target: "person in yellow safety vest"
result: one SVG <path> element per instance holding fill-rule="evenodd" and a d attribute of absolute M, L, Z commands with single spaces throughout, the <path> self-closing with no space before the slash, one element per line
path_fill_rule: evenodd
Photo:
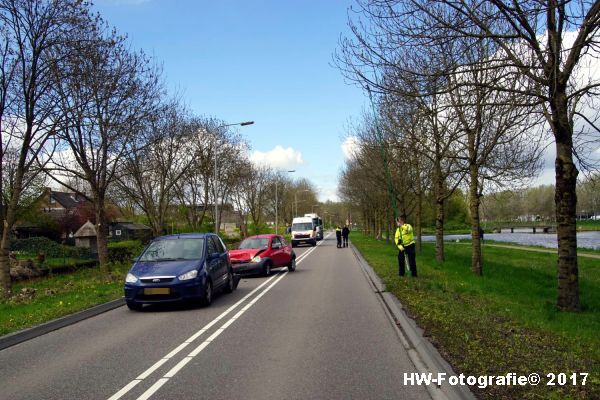
<path fill-rule="evenodd" d="M 404 215 L 398 217 L 396 221 L 398 227 L 395 233 L 395 243 L 399 250 L 398 256 L 399 276 L 405 276 L 405 253 L 407 255 L 410 271 L 412 276 L 417 277 L 416 255 L 415 250 L 415 244 L 412 226 L 406 222 L 406 216 Z"/>
<path fill-rule="evenodd" d="M 338 224 L 335 231 L 336 232 L 337 246 L 337 248 L 341 248 L 342 246 L 342 230 Z"/>

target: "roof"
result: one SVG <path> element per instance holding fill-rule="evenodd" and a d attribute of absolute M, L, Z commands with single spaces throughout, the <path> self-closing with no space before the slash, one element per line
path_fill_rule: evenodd
<path fill-rule="evenodd" d="M 178 234 L 166 235 L 158 237 L 154 240 L 164 240 L 177 239 L 181 239 L 192 238 L 190 239 L 199 238 L 205 238 L 215 234 L 209 233 L 181 233 L 183 234 Z"/>
<path fill-rule="evenodd" d="M 74 193 L 51 191 L 50 194 L 54 199 L 64 207 L 69 209 L 76 208 L 80 203 L 85 200 L 81 197 Z"/>
<path fill-rule="evenodd" d="M 143 224 L 136 223 L 121 222 L 113 224 L 115 225 L 119 225 L 123 227 L 124 228 L 131 230 L 151 230 L 153 229 L 148 226 Z"/>
<path fill-rule="evenodd" d="M 247 237 L 246 239 L 255 238 L 271 238 L 276 237 L 281 235 L 271 234 L 258 234 L 260 235 L 255 235 Z"/>
<path fill-rule="evenodd" d="M 78 238 L 81 237 L 93 237 L 97 236 L 97 231 L 96 233 L 95 225 L 88 220 L 85 224 L 84 224 L 75 232 L 74 237 Z"/>

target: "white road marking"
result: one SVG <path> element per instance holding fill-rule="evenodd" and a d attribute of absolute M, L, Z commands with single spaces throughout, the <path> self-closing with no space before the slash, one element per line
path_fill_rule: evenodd
<path fill-rule="evenodd" d="M 289 273 L 286 271 L 277 279 L 248 304 L 245 308 L 246 310 L 241 310 L 225 324 L 215 332 L 201 344 L 196 349 L 183 359 L 174 367 L 161 378 L 136 400 L 146 400 L 150 397 L 171 378 L 174 376 L 190 361 L 213 341 L 222 333 L 240 316 L 248 309 L 253 305 L 283 278 Z"/>
<path fill-rule="evenodd" d="M 198 331 L 193 335 L 170 352 L 108 399 L 109 400 L 118 400 L 154 372 L 178 353 L 203 334 L 264 286 L 280 274 L 277 274 L 264 281 L 264 282 Z M 288 273 L 287 270 L 272 284 L 268 287 L 263 292 L 247 305 L 230 320 L 208 338 L 185 358 L 168 372 L 166 376 L 160 379 L 137 400 L 143 400 L 147 399 L 163 385 L 165 384 L 172 375 L 167 377 L 174 370 L 173 375 L 206 347 L 230 325 Z M 315 250 L 316 245 L 298 257 L 296 264 L 300 264 L 302 260 Z M 322 241 L 317 244 L 318 247 Z M 149 391 L 154 388 L 152 392 Z"/>

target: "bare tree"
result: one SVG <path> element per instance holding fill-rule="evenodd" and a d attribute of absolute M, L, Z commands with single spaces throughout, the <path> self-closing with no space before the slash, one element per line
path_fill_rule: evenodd
<path fill-rule="evenodd" d="M 516 91 L 530 97 L 525 107 L 537 106 L 544 115 L 553 135 L 556 149 L 555 169 L 556 173 L 556 210 L 558 246 L 558 289 L 557 308 L 573 311 L 580 309 L 577 260 L 576 209 L 577 159 L 581 167 L 587 165 L 583 157 L 589 152 L 590 144 L 598 141 L 597 114 L 591 106 L 600 81 L 591 73 L 592 69 L 580 68 L 584 64 L 597 61 L 598 31 L 600 24 L 600 1 L 560 2 L 469 1 L 395 0 L 360 0 L 358 13 L 370 23 L 360 21 L 351 25 L 356 37 L 356 41 L 346 40 L 341 66 L 348 75 L 354 75 L 357 80 L 378 82 L 366 72 L 375 64 L 380 70 L 396 65 L 399 51 L 405 54 L 422 51 L 435 42 L 449 43 L 461 38 L 477 38 L 488 41 L 496 50 L 491 57 L 481 60 L 487 68 L 501 69 L 515 74 L 519 82 Z M 507 87 L 499 81 L 496 90 L 515 91 L 515 87 Z M 427 72 L 423 71 L 417 78 L 426 79 Z"/>
<path fill-rule="evenodd" d="M 137 141 L 133 139 L 143 127 L 143 123 L 155 113 L 160 88 L 157 71 L 145 55 L 128 51 L 125 39 L 114 32 L 108 31 L 103 21 L 98 21 L 95 25 L 78 34 L 85 39 L 86 44 L 78 48 L 77 53 L 65 58 L 63 67 L 57 71 L 56 85 L 60 95 L 60 110 L 63 114 L 65 122 L 59 136 L 62 142 L 61 153 L 53 159 L 54 165 L 46 170 L 55 180 L 66 186 L 69 177 L 76 177 L 87 182 L 92 192 L 82 194 L 95 206 L 99 263 L 106 270 L 108 263 L 108 252 L 107 248 L 108 226 L 106 211 L 108 189 L 113 184 L 124 155 L 133 151 Z"/>
<path fill-rule="evenodd" d="M 195 161 L 194 146 L 189 146 L 190 139 L 196 135 L 195 126 L 189 123 L 184 113 L 175 102 L 164 105 L 157 117 L 147 121 L 148 134 L 139 137 L 143 141 L 123 158 L 123 171 L 117 178 L 117 185 L 145 214 L 153 231 L 155 237 L 164 233 L 166 215 L 176 196 L 174 192 L 176 186 L 190 169 Z"/>
<path fill-rule="evenodd" d="M 57 61 L 56 54 L 67 54 L 76 40 L 71 34 L 89 21 L 87 9 L 82 3 L 64 0 L 1 0 L 0 5 L 0 31 L 2 35 L 2 93 L 1 133 L 5 147 L 4 137 L 9 134 L 14 140 L 18 155 L 10 198 L 5 206 L 2 239 L 0 245 L 0 296 L 7 297 L 11 292 L 8 255 L 9 251 L 9 237 L 16 220 L 18 207 L 23 190 L 37 173 L 34 169 L 43 152 L 49 151 L 49 139 L 56 133 L 55 94 L 52 70 Z M 7 131 L 7 123 L 12 128 Z M 6 108 L 10 99 L 10 108 Z"/>

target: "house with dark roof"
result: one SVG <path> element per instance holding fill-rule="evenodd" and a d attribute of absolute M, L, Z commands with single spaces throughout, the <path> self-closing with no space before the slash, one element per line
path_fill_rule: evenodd
<path fill-rule="evenodd" d="M 47 187 L 37 201 L 38 207 L 43 211 L 47 213 L 65 214 L 74 212 L 86 202 L 84 197 L 75 193 L 63 192 L 55 191 Z"/>

